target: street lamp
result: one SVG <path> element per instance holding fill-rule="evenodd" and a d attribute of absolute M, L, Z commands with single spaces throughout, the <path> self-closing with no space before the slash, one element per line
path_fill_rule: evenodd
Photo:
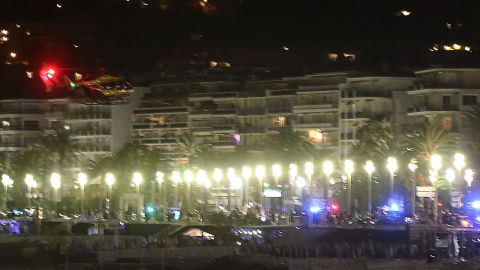
<path fill-rule="evenodd" d="M 367 160 L 365 164 L 364 169 L 367 173 L 368 177 L 368 191 L 367 195 L 368 201 L 368 208 L 367 208 L 369 213 L 372 213 L 372 173 L 373 173 L 375 169 L 373 161 L 369 160 Z"/>
<path fill-rule="evenodd" d="M 115 176 L 111 173 L 106 173 L 105 176 L 105 182 L 107 185 L 107 191 L 106 206 L 105 206 L 107 213 L 107 218 L 110 214 L 110 204 L 112 193 L 112 187 L 115 182 Z"/>
<path fill-rule="evenodd" d="M 465 172 L 464 176 L 465 182 L 466 180 L 468 185 L 470 188 L 473 181 L 474 177 L 473 179 L 474 173 L 472 169 L 466 169 Z"/>
<path fill-rule="evenodd" d="M 295 164 L 290 164 L 289 167 L 289 173 L 290 179 L 293 183 L 295 181 L 296 177 L 298 174 L 298 166 Z"/>
<path fill-rule="evenodd" d="M 257 165 L 255 169 L 255 175 L 259 182 L 259 200 L 258 202 L 263 206 L 262 202 L 263 194 L 263 183 L 266 173 L 266 169 L 264 165 Z"/>
<path fill-rule="evenodd" d="M 456 153 L 455 155 L 454 153 L 454 158 L 453 165 L 457 171 L 458 173 L 458 179 L 462 179 L 462 172 L 466 165 L 465 162 L 465 157 L 464 155 L 460 153 Z"/>
<path fill-rule="evenodd" d="M 2 183 L 4 187 L 4 192 L 5 192 L 3 204 L 3 209 L 5 209 L 6 211 L 7 206 L 8 188 L 12 186 L 14 182 L 7 174 L 2 174 Z"/>
<path fill-rule="evenodd" d="M 447 168 L 445 172 L 445 179 L 448 181 L 449 185 L 450 204 L 451 206 L 452 198 L 452 184 L 454 181 L 456 176 L 455 175 L 455 170 L 451 168 Z"/>
<path fill-rule="evenodd" d="M 159 171 L 158 170 L 155 174 L 155 179 L 157 183 L 157 188 L 159 199 L 157 199 L 159 209 L 161 208 L 162 217 L 161 220 L 163 220 L 164 214 L 163 208 L 166 207 L 166 188 L 162 189 L 162 186 L 165 179 L 165 175 L 163 172 Z"/>
<path fill-rule="evenodd" d="M 243 198 L 243 205 L 244 205 L 248 204 L 249 196 L 249 180 L 251 179 L 252 175 L 252 170 L 250 167 L 246 166 L 245 165 L 242 169 L 242 173 L 244 180 L 245 178 L 245 183 L 244 192 L 245 196 Z"/>
<path fill-rule="evenodd" d="M 181 176 L 179 171 L 172 171 L 171 175 L 171 179 L 173 183 L 174 189 L 174 207 L 178 208 L 178 184 L 182 181 Z"/>
<path fill-rule="evenodd" d="M 409 164 L 408 165 L 408 169 L 410 170 L 412 177 L 412 184 L 411 201 L 411 212 L 413 216 L 415 214 L 416 200 L 416 175 L 415 173 L 418 168 L 417 161 L 416 159 L 411 159 Z"/>
<path fill-rule="evenodd" d="M 211 187 L 211 183 L 209 179 L 208 178 L 207 174 L 204 170 L 200 169 L 197 172 L 196 179 L 197 183 L 202 186 L 203 186 L 204 207 L 203 211 L 204 217 L 206 217 L 208 204 L 208 192 L 207 190 Z"/>
<path fill-rule="evenodd" d="M 436 171 L 438 172 L 442 166 L 442 160 L 441 156 L 437 154 L 433 154 L 431 157 L 431 168 Z"/>
<path fill-rule="evenodd" d="M 311 162 L 306 162 L 304 167 L 304 171 L 307 176 L 308 183 L 309 187 L 309 193 L 310 197 L 313 197 L 313 185 L 312 176 L 314 172 L 314 164 Z"/>
<path fill-rule="evenodd" d="M 229 167 L 228 169 L 227 167 L 227 207 L 228 211 L 231 211 L 231 190 L 233 182 L 236 177 L 234 168 Z"/>
<path fill-rule="evenodd" d="M 219 168 L 214 168 L 213 175 L 213 179 L 215 180 L 216 184 L 217 193 L 216 200 L 216 205 L 218 208 L 218 195 L 220 191 L 220 183 L 223 178 L 223 173 L 221 169 Z"/>
<path fill-rule="evenodd" d="M 194 177 L 194 175 L 192 171 L 190 170 L 185 170 L 183 176 L 184 181 L 185 179 L 186 185 L 186 189 L 187 187 L 186 193 L 185 208 L 188 212 L 190 207 L 191 189 L 191 182 L 193 181 Z"/>
<path fill-rule="evenodd" d="M 387 160 L 387 168 L 390 174 L 390 199 L 393 199 L 394 193 L 394 182 L 395 172 L 397 171 L 398 167 L 397 160 L 393 157 L 388 157 Z"/>
<path fill-rule="evenodd" d="M 59 200 L 58 195 L 58 190 L 60 189 L 61 185 L 61 179 L 60 174 L 59 174 L 55 172 L 53 174 L 52 172 L 50 179 L 51 185 L 54 190 L 54 201 L 58 201 Z"/>
<path fill-rule="evenodd" d="M 333 172 L 334 168 L 334 166 L 332 162 L 328 160 L 326 161 L 324 161 L 322 165 L 323 171 L 324 175 L 325 173 L 324 192 L 325 206 L 328 206 L 328 189 L 330 177 Z"/>
<path fill-rule="evenodd" d="M 242 190 L 242 182 L 241 178 L 236 176 L 237 175 L 233 175 L 230 180 L 230 185 L 232 190 L 235 190 L 237 199 L 236 202 L 237 207 L 239 207 L 240 202 L 239 199 L 240 193 L 239 195 L 241 188 Z"/>
<path fill-rule="evenodd" d="M 27 186 L 28 190 L 28 195 L 27 193 L 28 201 L 28 206 L 30 209 L 31 205 L 31 200 L 33 196 L 32 192 L 32 188 L 36 188 L 37 187 L 37 183 L 36 181 L 31 174 L 26 174 L 25 177 L 25 182 Z"/>
<path fill-rule="evenodd" d="M 280 165 L 278 164 L 273 164 L 272 167 L 272 174 L 275 180 L 275 186 L 279 186 L 279 177 L 280 177 L 282 173 L 282 169 Z"/>
<path fill-rule="evenodd" d="M 87 183 L 87 176 L 85 173 L 81 172 L 80 172 L 77 177 L 77 181 L 80 186 L 81 196 L 81 203 L 80 207 L 81 209 L 81 214 L 83 214 L 84 210 L 84 206 L 85 190 L 85 186 Z"/>
<path fill-rule="evenodd" d="M 352 174 L 354 170 L 354 162 L 351 160 L 345 160 L 344 163 L 344 171 L 346 172 L 347 176 L 347 210 L 348 208 L 350 213 L 351 213 L 352 203 L 351 204 L 352 194 L 352 186 L 351 188 L 352 182 Z"/>

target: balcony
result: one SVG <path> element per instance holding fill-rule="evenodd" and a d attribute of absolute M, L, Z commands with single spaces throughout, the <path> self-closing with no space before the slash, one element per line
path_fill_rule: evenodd
<path fill-rule="evenodd" d="M 171 114 L 180 113 L 178 114 L 184 113 L 188 113 L 188 107 L 158 107 L 156 108 L 142 108 L 135 110 L 134 109 L 134 114 L 137 115 L 148 114 L 146 115 L 155 114 Z"/>
<path fill-rule="evenodd" d="M 0 110 L 0 115 L 11 114 L 44 114 L 44 110 L 42 110 L 39 108 L 32 108 L 28 109 L 20 108 L 5 108 L 5 107 Z"/>
<path fill-rule="evenodd" d="M 217 126 L 213 126 L 213 128 L 212 128 L 214 133 L 232 133 L 236 132 L 236 127 L 232 125 L 215 125 Z"/>
<path fill-rule="evenodd" d="M 86 153 L 102 153 L 109 152 L 111 151 L 111 147 L 108 145 L 95 145 L 97 146 L 91 145 L 85 145 L 87 146 L 82 146 L 80 147 L 80 151 Z"/>
<path fill-rule="evenodd" d="M 13 151 L 20 150 L 26 146 L 21 143 L 17 142 L 14 143 L 2 142 L 0 144 L 0 149 L 3 151 Z"/>
<path fill-rule="evenodd" d="M 407 109 L 409 110 L 408 111 L 407 115 L 410 116 L 420 116 L 436 114 L 445 114 L 460 113 L 458 107 L 452 106 L 436 106 L 429 105 L 425 106 L 421 106 Z"/>
<path fill-rule="evenodd" d="M 111 114 L 109 113 L 71 113 L 66 116 L 66 119 L 71 120 L 87 120 L 106 119 L 111 119 Z"/>
<path fill-rule="evenodd" d="M 268 133 L 279 133 L 283 131 L 291 131 L 292 129 L 292 127 L 290 126 L 284 126 L 282 127 L 276 126 L 272 127 L 268 127 L 267 129 Z"/>
<path fill-rule="evenodd" d="M 338 127 L 336 123 L 333 123 L 323 122 L 319 120 L 320 121 L 312 121 L 306 122 L 294 123 L 293 126 L 295 130 L 301 130 L 320 129 L 337 129 Z"/>
<path fill-rule="evenodd" d="M 40 127 L 25 127 L 14 125 L 10 126 L 5 126 L 0 128 L 0 132 L 8 133 L 11 132 L 38 132 L 36 131 L 40 132 L 41 131 Z"/>
<path fill-rule="evenodd" d="M 261 116 L 266 114 L 266 109 L 264 108 L 251 108 L 253 109 L 249 109 L 239 110 L 238 113 L 239 116 L 248 116 L 259 115 Z"/>
<path fill-rule="evenodd" d="M 212 116 L 212 110 L 202 109 L 192 109 L 189 114 L 189 118 L 193 119 L 204 118 L 211 118 Z"/>
<path fill-rule="evenodd" d="M 192 127 L 191 130 L 194 135 L 210 135 L 212 132 L 212 128 L 210 127 Z"/>
<path fill-rule="evenodd" d="M 187 129 L 188 127 L 188 123 L 186 122 L 174 122 L 172 123 L 167 123 L 163 124 L 157 123 L 134 123 L 133 125 L 133 129 Z"/>
<path fill-rule="evenodd" d="M 213 111 L 213 116 L 217 117 L 230 116 L 235 116 L 237 114 L 237 110 L 235 109 L 217 109 Z"/>
<path fill-rule="evenodd" d="M 266 127 L 240 127 L 239 129 L 239 133 L 242 134 L 249 134 L 262 133 L 266 133 Z"/>
<path fill-rule="evenodd" d="M 153 137 L 138 137 L 134 139 L 134 141 L 141 144 L 150 145 L 172 145 L 177 144 L 177 142 L 175 138 L 171 138 Z"/>
<path fill-rule="evenodd" d="M 307 105 L 294 105 L 293 108 L 293 112 L 296 113 L 307 113 L 326 112 L 331 112 L 338 111 L 338 108 L 332 104 L 309 104 Z"/>
<path fill-rule="evenodd" d="M 111 134 L 111 130 L 105 129 L 101 130 L 76 130 L 72 132 L 72 135 L 75 136 L 79 137 L 98 136 L 110 136 Z"/>
<path fill-rule="evenodd" d="M 233 149 L 237 146 L 236 145 L 234 141 L 213 141 L 211 144 L 213 148 L 218 149 Z"/>
<path fill-rule="evenodd" d="M 280 96 L 289 96 L 296 95 L 296 90 L 292 89 L 283 89 L 281 90 L 267 90 L 267 95 L 271 97 Z"/>
<path fill-rule="evenodd" d="M 205 101 L 212 100 L 212 95 L 209 93 L 193 93 L 188 96 L 188 101 Z"/>
<path fill-rule="evenodd" d="M 342 120 L 353 120 L 370 119 L 374 118 L 377 116 L 384 114 L 384 115 L 389 114 L 390 114 L 390 112 L 386 112 L 382 113 L 378 112 L 354 112 L 356 113 L 351 112 L 341 113 Z"/>
<path fill-rule="evenodd" d="M 65 112 L 61 111 L 57 111 L 55 112 L 49 112 L 45 113 L 45 118 L 48 119 L 64 119 L 65 117 Z"/>
<path fill-rule="evenodd" d="M 267 108 L 267 114 L 275 115 L 280 114 L 291 114 L 292 112 L 292 107 L 280 107 L 276 108 Z"/>
<path fill-rule="evenodd" d="M 214 100 L 223 101 L 227 101 L 234 100 L 238 97 L 238 93 L 236 92 L 224 92 L 220 93 L 213 93 L 212 95 Z"/>

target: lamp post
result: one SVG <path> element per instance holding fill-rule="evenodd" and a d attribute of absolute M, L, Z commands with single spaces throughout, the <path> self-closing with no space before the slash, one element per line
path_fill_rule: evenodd
<path fill-rule="evenodd" d="M 456 153 L 455 155 L 454 153 L 454 158 L 453 165 L 456 170 L 458 174 L 458 179 L 463 179 L 463 170 L 465 167 L 466 166 L 465 161 L 465 157 L 464 155 L 460 153 Z"/>
<path fill-rule="evenodd" d="M 473 181 L 473 179 L 474 173 L 472 169 L 466 169 L 464 175 L 465 182 L 466 180 L 468 185 L 470 188 Z"/>
<path fill-rule="evenodd" d="M 445 172 L 445 177 L 449 184 L 449 190 L 450 204 L 450 208 L 452 205 L 452 185 L 454 181 L 456 176 L 455 175 L 455 170 L 451 168 L 447 168 Z"/>
<path fill-rule="evenodd" d="M 110 205 L 112 193 L 112 187 L 115 182 L 115 176 L 111 173 L 106 173 L 105 176 L 105 182 L 107 185 L 107 189 L 106 206 L 105 206 L 107 213 L 107 219 L 110 215 Z"/>
<path fill-rule="evenodd" d="M 143 179 L 142 175 L 138 172 L 134 172 L 132 176 L 132 181 L 134 184 L 136 188 L 136 192 L 138 196 L 137 199 L 137 220 L 140 221 L 141 221 L 141 209 L 142 207 L 140 197 L 140 186 L 143 181 Z"/>
<path fill-rule="evenodd" d="M 390 174 L 390 181 L 389 198 L 392 199 L 393 199 L 394 193 L 394 182 L 395 172 L 397 171 L 398 167 L 397 160 L 393 157 L 388 157 L 387 160 L 387 168 Z"/>
<path fill-rule="evenodd" d="M 252 169 L 248 166 L 244 166 L 242 169 L 242 174 L 245 181 L 245 185 L 243 191 L 244 189 L 243 203 L 242 203 L 244 206 L 248 204 L 249 198 L 249 180 L 251 179 L 252 175 Z"/>
<path fill-rule="evenodd" d="M 309 194 L 310 198 L 313 198 L 313 183 L 312 176 L 314 172 L 314 164 L 311 162 L 306 162 L 304 167 L 304 171 L 307 176 L 307 178 L 309 189 Z M 305 202 L 302 203 L 305 204 Z"/>
<path fill-rule="evenodd" d="M 174 207 L 177 208 L 178 208 L 178 184 L 182 181 L 181 176 L 179 171 L 172 171 L 171 178 L 171 179 L 173 183 L 174 189 Z"/>
<path fill-rule="evenodd" d="M 234 168 L 229 167 L 227 170 L 227 208 L 230 213 L 231 210 L 231 194 L 232 182 L 236 177 Z"/>
<path fill-rule="evenodd" d="M 264 165 L 257 165 L 255 169 L 255 174 L 259 184 L 259 199 L 258 201 L 262 207 L 263 209 L 263 187 L 264 189 L 263 182 L 266 174 L 266 170 Z"/>
<path fill-rule="evenodd" d="M 80 209 L 80 213 L 83 214 L 84 212 L 85 191 L 85 186 L 87 183 L 87 176 L 85 173 L 81 172 L 80 172 L 77 177 L 77 181 L 80 187 L 81 196 Z"/>
<path fill-rule="evenodd" d="M 417 160 L 415 159 L 411 159 L 409 164 L 408 165 L 408 169 L 410 170 L 412 177 L 412 181 L 411 179 L 412 184 L 411 200 L 410 205 L 411 203 L 411 211 L 412 215 L 414 215 L 416 210 L 415 211 L 416 205 L 416 170 L 418 169 Z"/>
<path fill-rule="evenodd" d="M 165 217 L 164 210 L 165 206 L 166 208 L 166 188 L 162 188 L 163 183 L 165 179 L 165 175 L 162 171 L 157 171 L 155 174 L 155 179 L 157 183 L 157 190 L 158 194 L 157 203 L 158 208 L 161 210 L 161 216 L 160 220 L 164 220 L 164 215 Z"/>
<path fill-rule="evenodd" d="M 185 208 L 188 212 L 190 207 L 191 189 L 191 182 L 193 181 L 194 175 L 192 171 L 190 170 L 185 170 L 183 176 L 184 179 L 186 184 L 187 190 L 186 189 L 185 207 Z"/>
<path fill-rule="evenodd" d="M 437 223 L 438 221 L 438 190 L 436 187 L 435 183 L 438 179 L 438 172 L 442 166 L 442 159 L 440 155 L 436 154 L 432 154 L 431 159 L 431 167 L 430 174 L 429 178 L 435 188 L 434 210 L 434 222 Z"/>
<path fill-rule="evenodd" d="M 59 174 L 55 172 L 53 174 L 52 172 L 50 179 L 51 185 L 54 191 L 53 197 L 52 199 L 56 202 L 56 206 L 57 214 L 59 211 L 58 206 L 58 202 L 60 201 L 58 197 L 58 190 L 60 189 L 61 185 L 61 179 L 60 174 Z"/>
<path fill-rule="evenodd" d="M 213 179 L 215 180 L 217 192 L 216 201 L 216 205 L 218 208 L 218 195 L 220 191 L 220 183 L 223 178 L 223 173 L 221 169 L 219 168 L 215 168 L 213 172 Z"/>
<path fill-rule="evenodd" d="M 275 180 L 275 186 L 278 187 L 279 185 L 279 178 L 282 174 L 282 169 L 280 165 L 278 164 L 273 164 L 272 167 L 272 174 Z"/>
<path fill-rule="evenodd" d="M 352 201 L 351 203 L 352 197 L 352 174 L 354 170 L 354 162 L 351 160 L 345 160 L 344 163 L 344 170 L 347 175 L 347 208 L 351 214 L 352 211 Z"/>
<path fill-rule="evenodd" d="M 207 176 L 207 174 L 204 170 L 200 169 L 197 172 L 196 180 L 198 185 L 202 186 L 203 188 L 203 198 L 204 202 L 203 209 L 203 213 L 204 217 L 206 217 L 208 205 L 208 190 L 211 186 L 211 183 Z"/>
<path fill-rule="evenodd" d="M 33 195 L 32 193 L 32 189 L 37 187 L 37 183 L 36 181 L 31 174 L 26 174 L 25 178 L 25 182 L 27 186 L 28 190 L 28 192 L 27 196 L 28 200 L 27 205 L 29 209 L 31 207 L 31 203 Z"/>
<path fill-rule="evenodd" d="M 238 200 L 240 193 L 239 195 L 241 188 L 242 190 L 242 182 L 241 178 L 240 178 L 235 175 L 233 175 L 230 182 L 231 182 L 230 186 L 232 190 L 235 190 L 237 194 L 237 197 L 236 204 L 239 209 L 239 203 L 240 205 L 239 198 Z"/>
<path fill-rule="evenodd" d="M 323 173 L 325 174 L 324 191 L 325 209 L 326 211 L 328 207 L 328 192 L 329 182 L 331 174 L 333 173 L 334 167 L 333 163 L 331 161 L 327 160 L 328 161 L 324 161 L 322 165 L 323 169 Z"/>
<path fill-rule="evenodd" d="M 298 166 L 295 164 L 289 164 L 289 170 L 290 182 L 294 184 L 296 177 L 298 174 Z"/>
<path fill-rule="evenodd" d="M 4 187 L 4 196 L 3 205 L 2 209 L 6 210 L 7 206 L 8 192 L 8 188 L 13 185 L 14 182 L 13 181 L 7 174 L 2 174 L 2 183 Z"/>
<path fill-rule="evenodd" d="M 372 213 L 372 173 L 373 173 L 375 169 L 374 164 L 371 160 L 367 160 L 365 164 L 364 169 L 367 173 L 368 179 L 368 184 L 367 182 L 368 187 L 367 198 L 368 200 L 367 207 L 368 205 L 367 210 L 369 213 Z"/>

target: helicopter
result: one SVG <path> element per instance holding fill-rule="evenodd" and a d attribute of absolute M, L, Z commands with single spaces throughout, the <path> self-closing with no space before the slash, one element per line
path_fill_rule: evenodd
<path fill-rule="evenodd" d="M 45 91 L 48 93 L 52 93 L 58 91 L 78 102 L 88 105 L 108 105 L 127 104 L 130 102 L 130 98 L 134 92 L 132 85 L 123 79 L 110 75 L 106 74 L 104 70 L 100 70 L 98 74 L 82 75 L 84 74 L 74 73 L 74 78 L 72 79 L 65 74 L 65 69 L 59 69 L 50 65 L 45 65 L 39 70 L 39 75 L 45 87 Z"/>

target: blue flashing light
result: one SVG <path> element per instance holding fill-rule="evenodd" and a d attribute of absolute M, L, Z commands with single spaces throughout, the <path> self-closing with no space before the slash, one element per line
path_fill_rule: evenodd
<path fill-rule="evenodd" d="M 396 212 L 398 212 L 400 209 L 399 205 L 396 203 L 392 203 L 390 206 L 390 210 Z"/>
<path fill-rule="evenodd" d="M 474 201 L 473 200 L 472 204 L 471 204 L 474 209 L 480 209 L 480 201 L 478 200 Z"/>
<path fill-rule="evenodd" d="M 310 212 L 314 214 L 319 213 L 321 210 L 322 209 L 318 206 L 311 206 L 309 209 Z"/>
<path fill-rule="evenodd" d="M 476 219 L 477 222 L 480 223 L 480 216 L 477 216 Z"/>
<path fill-rule="evenodd" d="M 150 214 L 154 213 L 155 212 L 155 208 L 151 206 L 147 206 L 146 208 L 146 212 Z"/>

